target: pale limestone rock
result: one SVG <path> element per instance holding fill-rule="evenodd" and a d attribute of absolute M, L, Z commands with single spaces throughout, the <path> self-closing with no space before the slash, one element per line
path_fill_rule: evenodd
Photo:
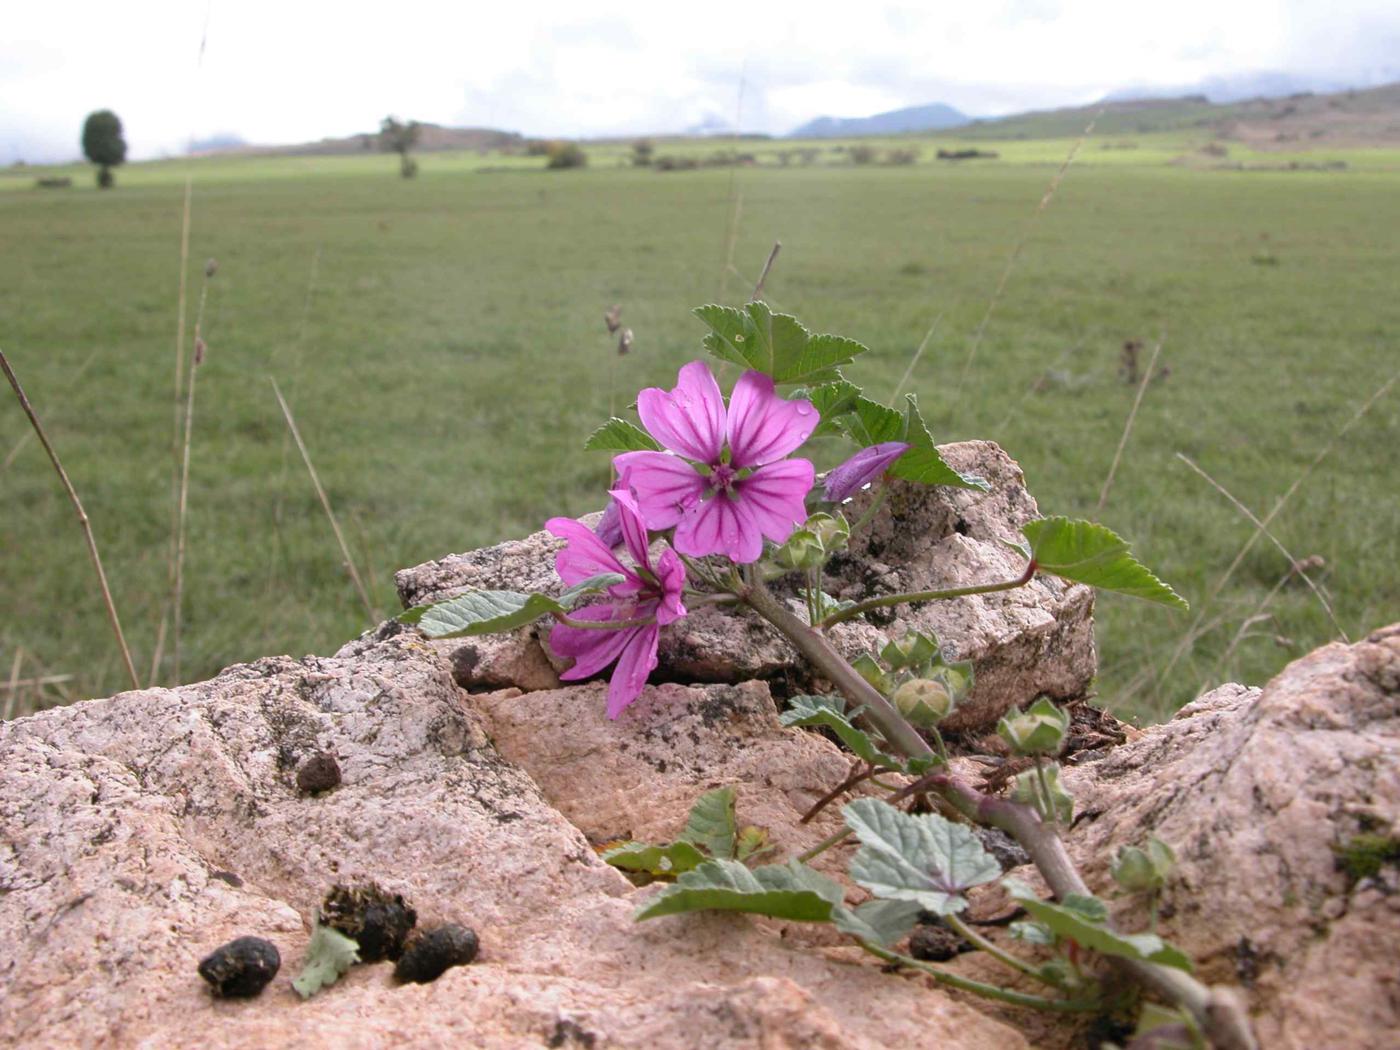
<path fill-rule="evenodd" d="M 53 710 L 0 727 L 0 967 L 0 1045 L 262 1048 L 296 1044 L 358 1048 L 439 1045 L 625 1047 L 1021 1047 L 1018 1033 L 921 983 L 890 979 L 869 961 L 797 948 L 810 940 L 743 917 L 700 914 L 635 925 L 631 914 L 654 889 L 637 890 L 599 859 L 580 831 L 555 809 L 528 775 L 493 748 L 474 701 L 496 710 L 512 696 L 471 697 L 457 689 L 444 655 L 405 632 L 349 644 L 334 659 L 266 659 L 177 690 L 148 690 Z M 790 827 L 797 806 L 845 767 L 835 748 L 811 734 L 777 731 L 764 687 L 655 688 L 630 711 L 625 730 L 674 755 L 684 783 L 656 775 L 680 815 L 708 765 L 733 778 L 775 774 L 777 803 L 755 810 L 785 843 L 808 833 Z M 426 986 L 394 986 L 388 965 L 357 967 L 334 987 L 304 1004 L 289 987 L 303 960 L 312 911 L 331 881 L 369 876 L 411 900 L 425 922 L 464 921 L 481 933 L 481 957 Z M 284 968 L 259 998 L 216 1001 L 194 971 L 199 959 L 217 945 L 244 933 L 268 937 L 280 946 Z M 572 807 L 590 827 L 635 813 L 640 831 L 663 829 L 619 800 L 647 788 L 641 770 L 611 764 L 600 753 L 597 761 L 626 783 L 593 778 L 602 809 L 591 815 L 582 797 Z M 603 747 L 611 746 L 597 686 L 513 696 L 518 704 L 550 697 Z M 345 778 L 339 788 L 313 799 L 297 793 L 294 770 L 305 753 L 335 753 Z M 752 743 L 756 756 L 725 765 L 721 750 Z M 760 780 L 736 780 L 742 800 L 758 799 Z"/>
<path fill-rule="evenodd" d="M 1262 1046 L 1273 1048 L 1358 1048 L 1388 1045 L 1400 1027 L 1400 872 L 1392 861 L 1375 877 L 1354 881 L 1339 865 L 1337 852 L 1362 831 L 1400 836 L 1400 629 L 1397 623 L 1353 645 L 1333 643 L 1291 664 L 1262 690 L 1226 685 L 1197 699 L 1166 724 L 1148 729 L 1141 739 L 1064 775 L 1081 815 L 1069 844 L 1091 883 L 1104 892 L 1110 887 L 1106 869 L 1116 849 L 1155 834 L 1177 850 L 1180 874 L 1163 896 L 1164 933 L 1196 959 L 1208 983 L 1243 984 L 1250 992 Z"/>

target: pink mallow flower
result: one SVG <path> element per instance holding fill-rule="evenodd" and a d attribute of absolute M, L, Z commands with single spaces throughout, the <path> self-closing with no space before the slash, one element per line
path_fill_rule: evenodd
<path fill-rule="evenodd" d="M 643 425 L 668 451 L 632 451 L 613 458 L 623 486 L 633 490 L 648 528 L 674 528 L 673 547 L 680 553 L 696 557 L 722 553 L 738 563 L 754 562 L 761 556 L 764 538 L 783 544 L 807 515 L 804 501 L 814 482 L 814 467 L 808 460 L 785 458 L 805 442 L 821 419 L 815 407 L 806 400 L 784 400 L 776 395 L 772 378 L 753 370 L 743 374 L 735 385 L 727 409 L 714 376 L 702 360 L 682 366 L 675 389 L 646 388 L 639 393 L 637 407 Z"/>
<path fill-rule="evenodd" d="M 652 670 L 656 668 L 659 628 L 687 615 L 681 599 L 686 573 L 674 550 L 666 549 L 653 565 L 650 557 L 647 530 L 633 495 L 622 489 L 612 491 L 624 543 L 634 565 L 624 565 L 592 529 L 577 520 L 561 517 L 548 520 L 546 530 L 569 542 L 556 555 L 556 572 L 568 586 L 602 573 L 620 573 L 625 579 L 607 589 L 608 600 L 571 611 L 573 621 L 649 620 L 627 628 L 589 628 L 555 624 L 548 644 L 560 656 L 574 659 L 574 665 L 560 677 L 565 680 L 587 679 L 616 661 L 608 691 L 607 716 L 614 719 L 639 696 Z"/>
<path fill-rule="evenodd" d="M 826 475 L 824 497 L 829 502 L 838 503 L 843 502 L 885 473 L 911 446 L 904 442 L 886 442 L 863 448 Z"/>

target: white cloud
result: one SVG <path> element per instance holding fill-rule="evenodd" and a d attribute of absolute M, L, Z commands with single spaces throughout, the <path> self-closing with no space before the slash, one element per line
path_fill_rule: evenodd
<path fill-rule="evenodd" d="M 82 118 L 93 108 L 112 107 L 124 118 L 134 157 L 176 151 L 188 139 L 231 130 L 252 141 L 287 142 L 370 130 L 386 112 L 436 122 L 499 126 L 534 134 L 599 134 L 678 130 L 709 116 L 732 122 L 743 82 L 742 128 L 779 133 L 818 114 L 853 115 L 941 100 L 978 115 L 1085 102 L 1126 85 L 1167 86 L 1262 70 L 1281 70 L 1348 83 L 1400 76 L 1400 10 L 1392 0 L 1183 0 L 1169 5 L 1088 0 L 1008 0 L 955 7 L 916 3 L 837 4 L 716 0 L 704 6 L 598 0 L 584 7 L 564 0 L 495 4 L 407 1 L 386 5 L 258 0 L 138 0 L 80 0 L 62 5 L 13 4 L 0 50 L 0 84 L 7 102 L 0 124 L 0 158 L 74 156 Z M 207 47 L 200 63 L 199 47 L 207 16 Z"/>

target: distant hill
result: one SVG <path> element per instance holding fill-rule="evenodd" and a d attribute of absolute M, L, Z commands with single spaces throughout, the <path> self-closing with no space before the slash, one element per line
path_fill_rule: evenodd
<path fill-rule="evenodd" d="M 1093 119 L 1095 137 L 1200 129 L 1222 139 L 1245 142 L 1261 148 L 1303 145 L 1400 145 L 1400 82 L 1375 88 L 1320 94 L 1304 92 L 1280 98 L 1259 98 L 1227 103 L 1210 103 L 1203 94 L 1170 99 L 1107 100 L 1088 106 L 1025 113 L 996 119 L 976 120 L 956 130 L 960 139 L 1030 139 L 1080 136 Z"/>
<path fill-rule="evenodd" d="M 517 133 L 484 128 L 452 128 L 428 123 L 420 124 L 420 136 L 416 150 L 423 152 L 478 149 L 482 150 L 499 149 L 524 143 L 523 137 Z M 373 132 L 338 138 L 327 138 L 316 142 L 273 146 L 241 145 L 213 149 L 208 151 L 227 155 L 287 156 L 355 154 L 378 151 L 378 133 Z"/>
<path fill-rule="evenodd" d="M 791 132 L 789 138 L 822 138 L 885 135 L 924 131 L 945 130 L 967 124 L 970 118 L 952 107 L 938 103 L 890 111 L 863 118 L 839 118 L 824 116 L 810 121 Z"/>

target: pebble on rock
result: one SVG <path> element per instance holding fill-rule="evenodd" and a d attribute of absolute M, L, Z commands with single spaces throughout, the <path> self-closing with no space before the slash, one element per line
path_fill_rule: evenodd
<path fill-rule="evenodd" d="M 333 754 L 322 751 L 314 754 L 305 761 L 298 770 L 296 776 L 297 788 L 304 794 L 314 794 L 334 789 L 340 785 L 342 778 L 338 762 Z"/>
<path fill-rule="evenodd" d="M 394 970 L 395 979 L 401 982 L 428 983 L 435 980 L 451 967 L 471 963 L 477 955 L 479 944 L 477 935 L 472 929 L 454 924 L 446 924 L 429 930 L 416 932 L 407 942 Z"/>
<path fill-rule="evenodd" d="M 245 935 L 223 945 L 207 956 L 198 965 L 198 974 L 211 985 L 216 995 L 229 998 L 243 998 L 255 996 L 275 977 L 280 967 L 280 955 L 275 945 L 262 938 Z"/>

